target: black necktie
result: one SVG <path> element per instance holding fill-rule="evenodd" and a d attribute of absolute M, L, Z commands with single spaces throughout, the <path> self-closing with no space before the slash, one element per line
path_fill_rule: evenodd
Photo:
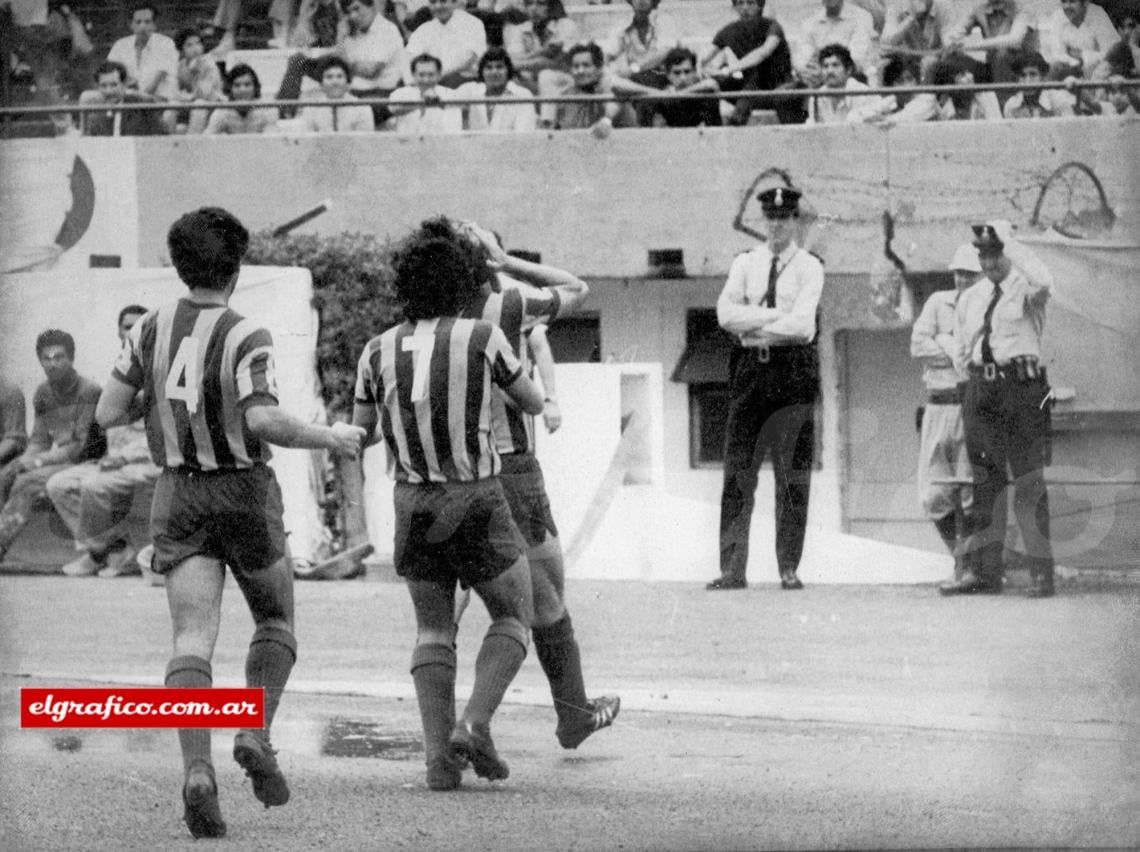
<path fill-rule="evenodd" d="M 774 255 L 772 259 L 769 273 L 768 284 L 765 299 L 765 306 L 771 308 L 775 308 L 776 304 L 776 286 L 779 273 L 778 268 L 778 257 Z"/>
<path fill-rule="evenodd" d="M 990 338 L 992 331 L 992 317 L 997 304 L 1002 294 L 1000 287 L 994 283 L 994 291 L 984 315 L 981 346 L 982 363 L 994 363 L 994 357 L 990 342 Z"/>

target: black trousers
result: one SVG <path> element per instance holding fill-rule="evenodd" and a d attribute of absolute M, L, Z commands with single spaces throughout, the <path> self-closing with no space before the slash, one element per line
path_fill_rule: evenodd
<path fill-rule="evenodd" d="M 967 449 L 974 476 L 973 496 L 973 531 L 967 545 L 979 577 L 983 582 L 998 582 L 1003 574 L 1002 556 L 1005 537 L 1005 502 L 1008 498 L 1007 466 L 1012 475 L 1015 519 L 1023 539 L 1031 571 L 1047 571 L 1053 568 L 1048 495 L 1043 470 L 1047 460 L 1050 431 L 1049 387 L 1044 375 L 1020 381 L 1015 375 L 988 380 L 979 375 L 972 375 L 966 387 L 963 410 Z"/>
<path fill-rule="evenodd" d="M 749 547 L 749 533 L 760 464 L 770 455 L 775 475 L 775 527 L 777 568 L 781 572 L 797 569 L 803 548 L 814 454 L 815 405 L 819 395 L 818 359 L 814 346 L 772 347 L 766 364 L 757 349 L 739 348 L 732 354 L 729 411 L 726 425 L 724 471 L 720 521 L 720 568 L 723 577 L 735 580 L 745 579 Z"/>

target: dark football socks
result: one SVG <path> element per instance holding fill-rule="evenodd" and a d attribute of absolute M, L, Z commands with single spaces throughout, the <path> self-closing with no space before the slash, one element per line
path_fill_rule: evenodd
<path fill-rule="evenodd" d="M 463 714 L 464 721 L 477 725 L 486 726 L 500 703 L 508 687 L 521 667 L 526 655 L 527 631 L 518 620 L 511 618 L 497 621 L 491 624 L 482 643 L 475 665 L 475 681 L 470 699 Z"/>
<path fill-rule="evenodd" d="M 268 731 L 270 727 L 296 658 L 297 644 L 294 636 L 290 631 L 271 625 L 259 625 L 253 634 L 246 660 L 246 683 L 249 688 L 264 688 L 264 730 Z"/>
<path fill-rule="evenodd" d="M 587 712 L 588 700 L 584 684 L 579 647 L 575 637 L 570 616 L 567 612 L 564 617 L 550 626 L 532 628 L 536 654 L 549 683 L 559 723 L 572 723 L 581 718 L 581 714 Z"/>
<path fill-rule="evenodd" d="M 413 651 L 411 672 L 414 683 L 424 731 L 425 757 L 430 761 L 445 751 L 455 720 L 455 706 L 456 652 L 445 644 L 430 643 L 416 646 Z"/>
<path fill-rule="evenodd" d="M 197 656 L 188 655 L 173 658 L 169 661 L 165 676 L 165 686 L 176 688 L 212 688 L 212 670 L 210 662 Z M 211 732 L 209 728 L 178 729 L 179 739 L 185 772 L 194 761 L 201 761 L 212 765 L 211 754 Z"/>

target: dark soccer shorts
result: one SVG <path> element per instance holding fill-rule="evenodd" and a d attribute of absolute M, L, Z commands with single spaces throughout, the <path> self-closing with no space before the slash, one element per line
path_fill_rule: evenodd
<path fill-rule="evenodd" d="M 396 524 L 394 559 L 396 574 L 409 579 L 454 583 L 456 578 L 465 588 L 495 578 L 513 565 L 525 553 L 525 544 L 514 522 L 498 479 L 491 478 L 477 482 L 412 484 L 397 482 L 394 493 Z"/>
<path fill-rule="evenodd" d="M 512 453 L 502 455 L 502 469 L 499 477 L 515 522 L 529 548 L 543 544 L 548 534 L 557 538 L 558 532 L 552 514 L 542 471 L 537 458 L 531 453 Z"/>
<path fill-rule="evenodd" d="M 151 534 L 155 549 L 154 570 L 164 574 L 189 557 L 200 556 L 216 559 L 230 566 L 232 571 L 255 572 L 271 566 L 285 555 L 286 549 L 281 492 L 273 471 L 264 464 L 247 469 L 200 472 L 183 469 L 165 469 L 156 483 L 151 516 Z"/>

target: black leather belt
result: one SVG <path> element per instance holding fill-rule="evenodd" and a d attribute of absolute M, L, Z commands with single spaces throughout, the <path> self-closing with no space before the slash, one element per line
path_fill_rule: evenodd
<path fill-rule="evenodd" d="M 759 363 L 764 364 L 772 362 L 778 363 L 786 361 L 814 358 L 816 354 L 816 347 L 812 345 L 791 345 L 769 346 L 765 345 L 757 347 L 743 347 L 746 353 L 752 353 Z"/>
<path fill-rule="evenodd" d="M 962 390 L 958 387 L 946 389 L 927 390 L 927 402 L 930 404 L 937 404 L 948 405 L 961 404 L 963 400 Z"/>
<path fill-rule="evenodd" d="M 1046 369 L 1038 365 L 1038 361 L 1034 356 L 1016 357 L 1006 364 L 987 363 L 983 364 L 970 364 L 968 369 L 971 377 L 989 382 L 998 381 L 1028 381 L 1040 379 L 1046 380 Z"/>

